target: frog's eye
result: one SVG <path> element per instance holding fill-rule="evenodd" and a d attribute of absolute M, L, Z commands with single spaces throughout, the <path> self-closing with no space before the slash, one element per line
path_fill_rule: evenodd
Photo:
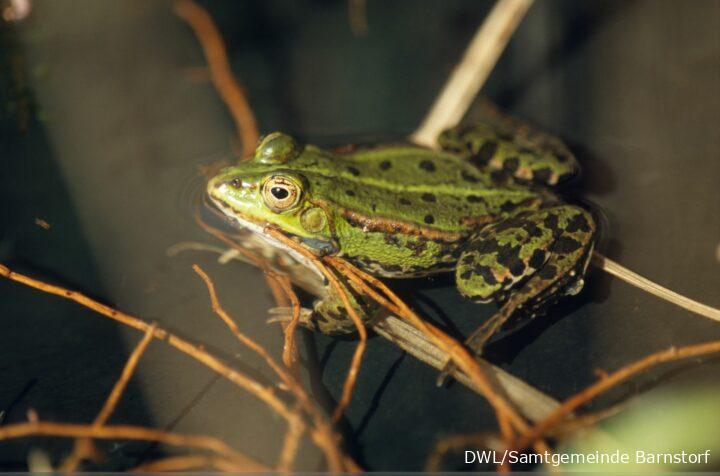
<path fill-rule="evenodd" d="M 262 196 L 266 204 L 272 211 L 281 212 L 289 209 L 297 205 L 300 199 L 301 191 L 300 186 L 293 180 L 287 177 L 281 176 L 272 176 L 264 183 L 262 191 Z"/>

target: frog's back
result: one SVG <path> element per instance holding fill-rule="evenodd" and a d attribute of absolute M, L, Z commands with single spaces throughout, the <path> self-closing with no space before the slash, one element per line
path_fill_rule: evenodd
<path fill-rule="evenodd" d="M 329 154 L 313 148 L 298 158 L 294 165 L 308 180 L 314 196 L 323 197 L 355 217 L 388 218 L 423 228 L 455 233 L 474 228 L 498 214 L 509 213 L 516 208 L 538 199 L 537 195 L 526 187 L 507 183 L 501 184 L 466 161 L 456 155 L 409 145 L 393 145 L 364 149 L 344 154 Z"/>

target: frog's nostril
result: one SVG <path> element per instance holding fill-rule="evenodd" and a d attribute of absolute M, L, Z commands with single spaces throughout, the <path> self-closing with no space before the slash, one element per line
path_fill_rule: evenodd
<path fill-rule="evenodd" d="M 242 180 L 239 178 L 233 178 L 233 179 L 229 181 L 229 185 L 234 188 L 241 188 L 242 186 Z"/>

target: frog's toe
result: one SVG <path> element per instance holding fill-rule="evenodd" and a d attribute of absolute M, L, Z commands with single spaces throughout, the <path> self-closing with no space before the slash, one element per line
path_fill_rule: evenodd
<path fill-rule="evenodd" d="M 582 289 L 583 289 L 585 282 L 583 278 L 580 278 L 576 280 L 576 281 L 569 285 L 565 291 L 565 295 L 571 296 L 579 294 Z"/>
<path fill-rule="evenodd" d="M 269 324 L 274 323 L 286 323 L 291 321 L 293 316 L 293 307 L 275 307 L 268 310 L 269 317 L 265 322 Z M 300 311 L 299 321 L 302 326 L 309 327 L 311 324 L 313 309 L 301 308 Z"/>

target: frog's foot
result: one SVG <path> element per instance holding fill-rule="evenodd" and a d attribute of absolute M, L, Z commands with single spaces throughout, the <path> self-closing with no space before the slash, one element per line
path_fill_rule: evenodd
<path fill-rule="evenodd" d="M 492 299 L 504 302 L 500 310 L 474 332 L 466 341 L 466 345 L 479 355 L 490 338 L 501 330 L 513 330 L 530 318 L 542 313 L 546 307 L 564 295 L 578 293 L 583 284 L 583 278 L 588 265 L 594 243 L 595 225 L 591 215 L 586 211 L 576 206 L 564 205 L 530 213 L 522 213 L 484 229 L 461 256 L 456 272 L 457 285 L 463 295 L 477 301 Z M 442 382 L 452 368 L 447 366 L 438 382 Z"/>
<path fill-rule="evenodd" d="M 293 313 L 294 309 L 291 307 L 275 307 L 268 310 L 269 317 L 265 322 L 269 324 L 276 323 L 287 323 L 291 321 L 293 317 Z M 300 308 L 299 324 L 309 329 L 313 330 L 315 326 L 312 320 L 313 309 L 304 308 Z"/>

